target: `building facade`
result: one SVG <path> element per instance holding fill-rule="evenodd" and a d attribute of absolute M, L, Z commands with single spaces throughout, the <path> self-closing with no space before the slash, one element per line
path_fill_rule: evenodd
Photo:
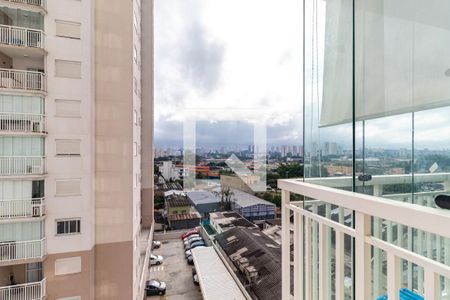
<path fill-rule="evenodd" d="M 153 189 L 152 167 L 146 167 L 151 160 L 153 107 L 152 84 L 144 92 L 141 83 L 153 81 L 145 77 L 152 76 L 152 1 L 72 1 L 23 0 L 19 1 L 0 1 L 0 189 L 0 299 L 7 299 L 79 299 L 142 299 L 146 270 L 144 257 L 149 250 L 141 251 L 139 245 L 141 240 L 151 238 Z M 145 51 L 141 51 L 142 42 L 150 45 Z M 147 27 L 141 26 L 141 19 L 146 19 Z M 144 69 L 143 57 L 148 65 Z"/>

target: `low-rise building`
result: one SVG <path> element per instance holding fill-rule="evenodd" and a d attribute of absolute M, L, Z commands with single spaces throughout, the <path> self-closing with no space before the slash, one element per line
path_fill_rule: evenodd
<path fill-rule="evenodd" d="M 276 205 L 268 201 L 259 198 L 251 194 L 247 193 L 237 190 L 233 189 L 231 198 L 233 210 L 237 212 L 241 215 L 247 219 L 251 221 L 255 220 L 274 219 L 276 216 Z"/>
<path fill-rule="evenodd" d="M 191 203 L 201 215 L 203 219 L 207 219 L 209 217 L 209 213 L 213 212 L 220 211 L 220 205 L 221 199 L 215 193 L 208 191 L 193 191 L 189 192 L 186 192 L 186 194 L 189 199 Z"/>
<path fill-rule="evenodd" d="M 200 224 L 201 217 L 197 210 L 194 208 L 184 192 L 175 190 L 171 190 L 164 193 L 165 203 L 165 212 L 166 218 L 169 228 L 173 230 L 182 229 L 187 229 L 195 227 Z"/>

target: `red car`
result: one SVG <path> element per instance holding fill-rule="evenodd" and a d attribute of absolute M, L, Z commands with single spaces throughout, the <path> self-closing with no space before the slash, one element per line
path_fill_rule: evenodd
<path fill-rule="evenodd" d="M 187 232 L 182 234 L 181 238 L 182 240 L 187 237 L 193 234 L 195 234 L 199 233 L 199 231 L 196 227 L 195 229 L 193 229 Z"/>

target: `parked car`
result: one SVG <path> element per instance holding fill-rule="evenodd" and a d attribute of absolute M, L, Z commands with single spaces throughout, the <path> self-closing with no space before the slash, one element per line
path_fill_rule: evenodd
<path fill-rule="evenodd" d="M 195 233 L 193 234 L 192 234 L 188 236 L 183 239 L 183 242 L 185 242 L 192 238 L 199 237 L 200 237 L 200 235 L 196 233 Z"/>
<path fill-rule="evenodd" d="M 190 254 L 187 258 L 187 264 L 190 265 L 194 265 L 193 256 L 191 255 Z"/>
<path fill-rule="evenodd" d="M 192 249 L 197 248 L 203 248 L 207 246 L 204 245 L 199 245 L 195 247 L 185 251 L 185 254 L 186 258 L 190 256 L 191 254 L 192 256 Z"/>
<path fill-rule="evenodd" d="M 201 237 L 196 237 L 188 239 L 184 242 L 184 246 L 186 247 L 191 244 L 197 241 L 203 241 L 203 238 Z"/>
<path fill-rule="evenodd" d="M 200 241 L 196 241 L 188 245 L 185 249 L 185 250 L 189 250 L 194 248 L 198 246 L 205 246 L 205 242 L 202 240 Z"/>
<path fill-rule="evenodd" d="M 161 255 L 157 255 L 151 254 L 150 257 L 150 265 L 158 265 L 162 264 L 163 260 L 163 257 Z"/>
<path fill-rule="evenodd" d="M 192 270 L 193 282 L 195 285 L 199 285 L 199 280 L 195 267 L 193 267 Z"/>
<path fill-rule="evenodd" d="M 199 232 L 200 231 L 196 228 L 194 229 L 193 229 L 189 231 L 182 234 L 181 239 L 185 239 L 184 238 L 189 236 L 193 234 L 198 234 Z"/>
<path fill-rule="evenodd" d="M 161 244 L 161 242 L 159 241 L 153 241 L 153 249 L 157 249 L 160 248 Z"/>
<path fill-rule="evenodd" d="M 153 280 L 146 281 L 146 288 L 145 288 L 147 297 L 148 296 L 159 295 L 165 295 L 166 291 L 166 283 L 155 279 L 151 279 Z"/>

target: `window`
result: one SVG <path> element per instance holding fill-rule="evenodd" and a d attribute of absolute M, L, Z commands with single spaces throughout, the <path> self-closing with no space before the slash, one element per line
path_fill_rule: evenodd
<path fill-rule="evenodd" d="M 81 101 L 79 100 L 70 100 L 56 99 L 55 102 L 56 112 L 56 116 L 59 117 L 80 117 L 81 115 Z"/>
<path fill-rule="evenodd" d="M 76 22 L 65 21 L 61 20 L 55 20 L 56 26 L 56 35 L 60 37 L 72 38 L 76 39 L 80 39 L 81 35 L 81 24 Z"/>
<path fill-rule="evenodd" d="M 62 139 L 57 139 L 56 141 L 55 139 L 56 149 L 56 155 L 61 156 L 79 156 L 80 154 L 80 145 L 81 141 L 80 140 Z"/>
<path fill-rule="evenodd" d="M 55 77 L 74 78 L 81 78 L 81 62 L 77 61 L 60 60 L 59 59 L 55 60 Z"/>
<path fill-rule="evenodd" d="M 138 146 L 137 142 L 134 142 L 133 145 L 134 145 L 133 148 L 133 156 L 137 156 L 138 154 Z"/>
<path fill-rule="evenodd" d="M 56 221 L 57 229 L 57 235 L 77 234 L 81 232 L 80 221 L 80 219 L 67 219 L 65 220 L 58 220 Z"/>
<path fill-rule="evenodd" d="M 56 196 L 73 196 L 80 195 L 81 193 L 81 180 L 79 179 L 62 179 L 58 180 L 58 178 L 55 182 Z"/>

